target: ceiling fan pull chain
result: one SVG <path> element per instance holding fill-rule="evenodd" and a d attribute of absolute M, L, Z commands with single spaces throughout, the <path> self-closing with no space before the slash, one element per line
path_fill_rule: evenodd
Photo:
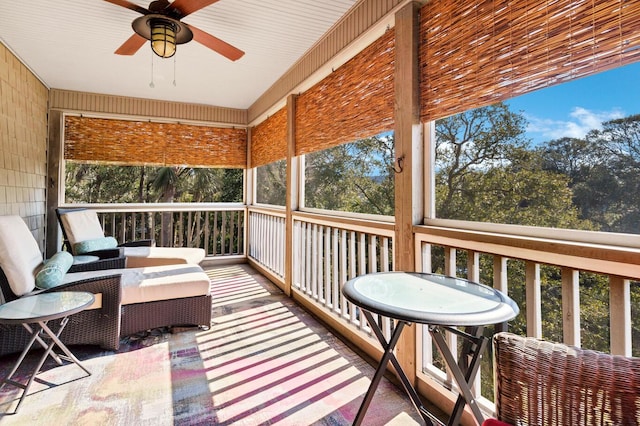
<path fill-rule="evenodd" d="M 150 88 L 154 88 L 155 87 L 153 79 L 154 75 L 153 70 L 153 52 L 151 55 L 151 81 L 149 85 Z"/>
<path fill-rule="evenodd" d="M 173 86 L 176 87 L 176 57 L 174 54 L 174 73 Z"/>

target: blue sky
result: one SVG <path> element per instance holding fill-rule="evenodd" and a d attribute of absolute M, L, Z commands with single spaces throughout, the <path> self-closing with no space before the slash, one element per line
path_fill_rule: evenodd
<path fill-rule="evenodd" d="M 640 114 L 640 62 L 630 65 L 530 93 L 507 101 L 512 111 L 517 112 L 523 111 L 528 122 L 527 135 L 536 143 L 564 137 L 583 137 L 590 130 L 601 127 L 602 122 L 635 114 Z"/>

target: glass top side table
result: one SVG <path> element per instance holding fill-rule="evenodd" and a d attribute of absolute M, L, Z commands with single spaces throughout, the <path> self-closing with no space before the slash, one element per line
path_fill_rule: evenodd
<path fill-rule="evenodd" d="M 450 425 L 458 424 L 465 405 L 469 405 L 479 425 L 483 422 L 483 416 L 471 391 L 471 387 L 480 365 L 481 356 L 489 340 L 482 335 L 486 325 L 502 323 L 514 318 L 519 312 L 517 304 L 507 296 L 493 288 L 464 279 L 435 274 L 407 272 L 382 272 L 359 276 L 346 282 L 342 291 L 347 300 L 360 307 L 367 321 L 385 351 L 353 424 L 360 425 L 389 361 L 393 365 L 407 393 L 428 425 L 441 423 L 426 410 L 413 386 L 402 369 L 393 352 L 405 325 L 413 323 L 425 324 L 459 387 L 460 393 L 449 421 Z M 444 330 L 452 332 L 466 340 L 457 362 L 443 334 Z M 387 340 L 372 313 L 392 318 L 398 322 L 391 337 Z M 464 331 L 457 328 L 464 327 Z"/>
<path fill-rule="evenodd" d="M 59 338 L 68 321 L 68 317 L 85 309 L 91 305 L 95 299 L 93 294 L 86 292 L 78 292 L 65 291 L 59 292 L 42 293 L 30 296 L 25 296 L 0 306 L 0 324 L 21 324 L 32 336 L 27 345 L 19 357 L 11 371 L 3 380 L 0 386 L 7 384 L 22 388 L 23 392 L 14 411 L 15 414 L 40 370 L 49 355 L 61 366 L 63 360 L 75 363 L 90 376 L 91 374 L 79 361 L 63 343 Z M 35 342 L 39 343 L 45 350 L 26 384 L 20 383 L 11 379 L 22 363 Z M 48 321 L 61 319 L 60 325 L 56 333 L 47 325 Z M 52 350 L 56 344 L 64 354 L 57 354 Z"/>

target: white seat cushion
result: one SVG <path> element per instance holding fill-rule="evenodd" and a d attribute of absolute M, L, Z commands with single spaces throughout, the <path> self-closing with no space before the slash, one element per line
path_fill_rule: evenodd
<path fill-rule="evenodd" d="M 153 266 L 190 263 L 197 265 L 204 259 L 205 255 L 204 249 L 198 248 L 184 248 L 154 247 L 142 246 L 140 247 L 124 247 L 124 255 L 127 259 L 127 268 L 133 268 Z"/>
<path fill-rule="evenodd" d="M 76 211 L 71 211 L 60 215 L 60 219 L 64 227 L 66 235 L 72 247 L 76 244 L 83 241 L 99 239 L 104 237 L 104 233 L 101 226 L 96 212 L 92 210 L 78 210 Z"/>
<path fill-rule="evenodd" d="M 63 282 L 71 282 L 89 278 L 117 274 L 121 274 L 122 298 L 121 305 L 199 296 L 210 294 L 210 282 L 209 278 L 202 268 L 196 265 L 182 264 L 184 265 L 171 265 L 142 268 L 133 268 L 67 273 Z"/>
<path fill-rule="evenodd" d="M 0 266 L 5 274 L 9 283 L 10 288 L 16 296 L 21 296 L 32 291 L 35 287 L 35 275 L 36 271 L 42 264 L 43 260 L 42 253 L 33 235 L 22 218 L 19 216 L 0 216 Z"/>

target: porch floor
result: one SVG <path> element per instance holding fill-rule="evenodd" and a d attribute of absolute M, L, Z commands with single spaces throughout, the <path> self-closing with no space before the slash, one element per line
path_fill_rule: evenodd
<path fill-rule="evenodd" d="M 190 330 L 172 333 L 168 330 L 157 330 L 124 339 L 118 352 L 105 351 L 95 347 L 70 347 L 92 374 L 88 377 L 75 365 L 58 366 L 49 360 L 17 412 L 12 414 L 21 390 L 8 385 L 0 389 L 0 423 L 5 424 L 180 425 L 351 425 L 374 371 L 371 366 L 269 281 L 247 264 L 206 267 L 212 281 L 213 305 L 213 324 L 210 330 Z M 422 423 L 404 392 L 384 378 L 365 418 L 366 425 L 409 425 Z M 0 377 L 6 376 L 18 355 L 0 357 Z M 23 381 L 28 370 L 22 369 L 18 380 Z M 37 354 L 28 357 L 31 366 L 36 362 Z"/>

